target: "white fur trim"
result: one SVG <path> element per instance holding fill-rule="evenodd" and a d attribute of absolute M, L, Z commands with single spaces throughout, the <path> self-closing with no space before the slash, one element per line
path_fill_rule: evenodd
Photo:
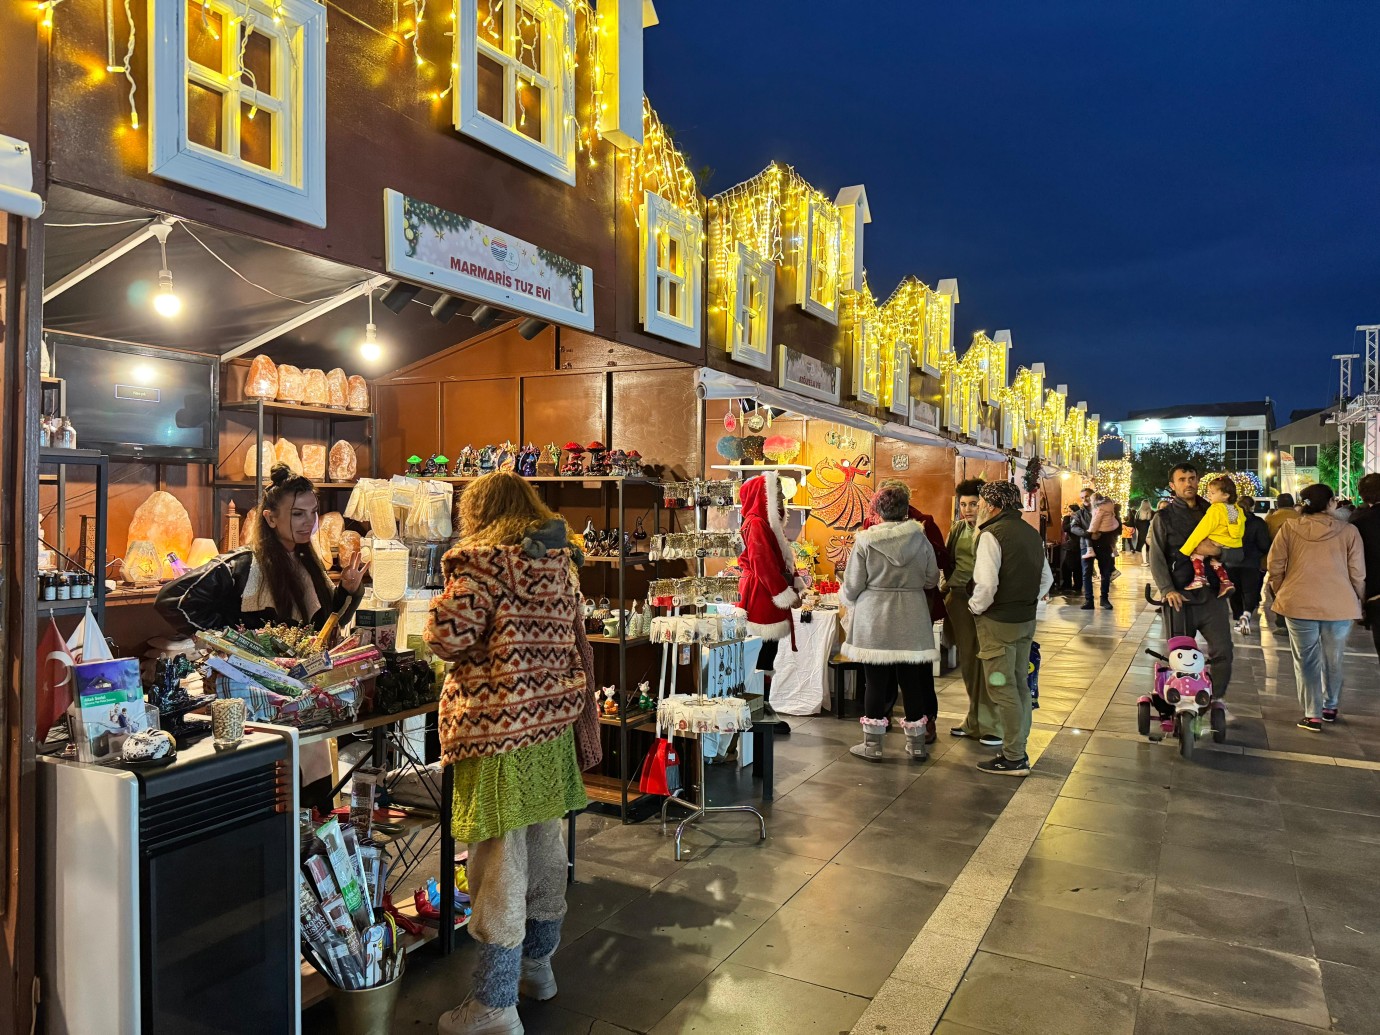
<path fill-rule="evenodd" d="M 771 598 L 773 603 L 778 607 L 784 609 L 788 609 L 794 607 L 799 601 L 799 596 L 794 588 L 788 587 Z"/>
<path fill-rule="evenodd" d="M 920 664 L 937 662 L 940 658 L 939 649 L 919 650 L 891 650 L 861 647 L 846 640 L 840 648 L 840 653 L 849 660 L 869 664 Z"/>
<path fill-rule="evenodd" d="M 908 736 L 917 735 L 922 735 L 925 731 L 928 724 L 928 718 L 922 717 L 914 722 L 902 719 L 901 725 Z"/>
<path fill-rule="evenodd" d="M 865 730 L 869 727 L 878 727 L 884 731 L 889 725 L 889 719 L 885 717 L 881 719 L 873 719 L 863 716 L 859 721 Z"/>
<path fill-rule="evenodd" d="M 779 510 L 781 496 L 778 473 L 774 471 L 768 471 L 763 474 L 765 488 L 767 520 L 777 540 L 786 573 L 795 571 L 794 551 L 785 535 Z"/>
<path fill-rule="evenodd" d="M 909 518 L 898 522 L 886 522 L 861 531 L 855 537 L 855 547 L 864 543 L 873 543 L 901 538 L 915 534 L 924 534 L 924 528 L 917 522 Z"/>
<path fill-rule="evenodd" d="M 776 641 L 781 640 L 789 636 L 791 631 L 791 620 L 786 620 L 781 622 L 769 624 L 761 624 L 748 621 L 747 628 L 749 633 L 769 641 Z"/>

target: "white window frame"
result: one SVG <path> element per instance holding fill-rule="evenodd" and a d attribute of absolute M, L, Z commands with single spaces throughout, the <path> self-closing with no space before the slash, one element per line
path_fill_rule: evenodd
<path fill-rule="evenodd" d="M 893 343 L 892 386 L 890 412 L 907 417 L 910 410 L 910 393 L 911 353 L 909 345 L 903 342 L 898 341 Z"/>
<path fill-rule="evenodd" d="M 823 223 L 821 211 L 823 202 L 808 198 L 804 203 L 805 211 L 800 218 L 803 233 L 800 239 L 797 273 L 797 302 L 805 311 L 823 319 L 834 325 L 838 324 L 841 292 L 840 281 L 840 271 L 842 263 L 842 217 L 838 217 L 833 228 L 833 243 L 834 263 L 832 291 L 833 295 L 832 306 L 815 298 L 812 288 L 819 273 L 814 247 L 816 223 Z"/>
<path fill-rule="evenodd" d="M 640 215 L 640 313 L 643 326 L 648 333 L 691 347 L 700 347 L 702 343 L 702 283 L 703 279 L 702 220 L 697 214 L 684 211 L 649 190 L 645 193 Z M 662 236 L 679 241 L 684 268 L 679 271 L 660 266 L 660 248 L 654 243 Z M 662 311 L 669 293 L 678 287 L 683 291 L 682 317 L 677 318 Z"/>
<path fill-rule="evenodd" d="M 737 243 L 731 258 L 731 271 L 728 281 L 727 315 L 728 327 L 726 339 L 727 351 L 735 361 L 760 369 L 770 371 L 772 363 L 771 347 L 776 271 L 775 263 L 760 256 L 746 244 Z M 755 290 L 764 310 L 753 319 L 750 304 Z"/>
<path fill-rule="evenodd" d="M 221 38 L 224 71 L 218 72 L 191 61 L 187 50 L 188 6 L 185 0 L 149 0 L 150 139 L 148 170 L 153 175 L 321 228 L 326 225 L 325 138 L 325 72 L 326 10 L 317 0 L 210 0 L 209 6 L 222 15 Z M 190 82 L 223 94 L 222 137 L 227 147 L 238 153 L 240 102 L 248 103 L 274 116 L 273 170 L 191 141 L 188 131 L 187 91 Z M 247 8 L 253 15 L 252 30 L 271 40 L 276 96 L 272 88 L 256 89 L 242 76 L 230 75 L 237 61 L 239 32 Z"/>
<path fill-rule="evenodd" d="M 939 377 L 942 357 L 952 340 L 952 329 L 951 296 L 942 294 L 931 293 L 926 300 L 923 334 L 921 368 L 923 372 L 935 377 Z M 946 311 L 949 311 L 949 319 L 945 325 L 940 323 Z"/>
<path fill-rule="evenodd" d="M 501 6 L 505 47 L 501 52 L 479 36 L 479 5 L 490 0 L 458 0 L 455 45 L 453 121 L 456 130 L 481 142 L 538 171 L 571 185 L 576 183 L 576 128 L 574 68 L 576 49 L 576 15 L 574 0 L 493 0 Z M 515 44 L 513 23 L 519 6 L 540 18 L 545 69 L 533 70 L 507 49 Z M 546 145 L 525 135 L 516 128 L 516 83 L 519 76 L 540 86 L 546 100 L 538 117 L 543 120 Z M 478 109 L 478 60 L 481 54 L 504 67 L 504 121 L 499 121 Z"/>
<path fill-rule="evenodd" d="M 964 422 L 964 401 L 962 397 L 960 384 L 956 371 L 950 371 L 943 379 L 942 389 L 941 418 L 945 430 L 959 434 L 963 434 Z"/>
<path fill-rule="evenodd" d="M 872 363 L 868 362 L 869 340 L 876 341 L 879 333 L 874 321 L 862 316 L 857 316 L 852 335 L 852 386 L 853 396 L 857 401 L 874 406 L 878 405 L 882 384 L 883 368 L 881 344 L 877 342 L 876 360 Z"/>

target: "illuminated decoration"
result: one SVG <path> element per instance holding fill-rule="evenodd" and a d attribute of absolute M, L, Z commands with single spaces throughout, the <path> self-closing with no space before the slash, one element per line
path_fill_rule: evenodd
<path fill-rule="evenodd" d="M 1209 482 L 1220 477 L 1227 477 L 1231 478 L 1236 488 L 1238 499 L 1242 496 L 1250 496 L 1256 499 L 1263 498 L 1265 494 L 1265 488 L 1259 477 L 1253 472 L 1215 472 L 1203 476 L 1200 480 L 1200 494 L 1205 492 Z"/>
<path fill-rule="evenodd" d="M 577 121 L 575 116 L 576 14 L 574 0 L 459 0 L 455 41 L 456 86 L 452 117 L 456 129 L 536 170 L 574 185 L 577 150 Z"/>
<path fill-rule="evenodd" d="M 746 244 L 739 243 L 730 261 L 730 271 L 726 281 L 728 296 L 723 307 L 726 311 L 727 323 L 726 348 L 735 360 L 767 371 L 771 370 L 771 330 L 773 318 L 776 266 L 755 254 Z"/>
<path fill-rule="evenodd" d="M 843 304 L 843 323 L 845 339 L 851 347 L 853 380 L 852 391 L 858 401 L 874 406 L 880 404 L 891 406 L 892 383 L 888 361 L 894 357 L 894 341 L 883 341 L 884 321 L 870 290 L 865 284 L 861 291 L 845 293 Z"/>
<path fill-rule="evenodd" d="M 701 346 L 701 298 L 703 270 L 701 247 L 703 225 L 699 215 L 679 208 L 650 191 L 645 194 L 641 215 L 641 281 L 640 302 L 641 320 L 647 332 L 687 346 Z"/>
<path fill-rule="evenodd" d="M 865 283 L 864 242 L 864 227 L 872 221 L 865 188 L 860 184 L 842 189 L 834 200 L 841 217 L 841 239 L 839 269 L 839 288 L 844 291 L 862 291 Z"/>
<path fill-rule="evenodd" d="M 797 268 L 798 303 L 808 311 L 836 323 L 839 315 L 839 277 L 842 241 L 842 217 L 838 207 L 791 168 L 774 163 L 758 175 L 709 200 L 711 298 L 724 299 L 731 263 L 737 244 L 744 244 L 760 259 Z"/>
<path fill-rule="evenodd" d="M 150 3 L 153 26 L 149 51 L 150 103 L 150 139 L 148 169 L 151 174 L 316 226 L 326 226 L 325 157 L 325 75 L 326 11 L 316 0 L 204 0 L 200 3 Z"/>
<path fill-rule="evenodd" d="M 625 200 L 641 204 L 646 193 L 650 192 L 684 212 L 702 220 L 704 212 L 696 178 L 649 103 L 643 97 L 643 145 L 628 151 L 629 174 L 625 184 Z"/>
<path fill-rule="evenodd" d="M 1096 464 L 1093 485 L 1095 490 L 1112 500 L 1121 504 L 1124 520 L 1129 511 L 1131 484 L 1131 463 L 1126 459 L 1103 460 Z"/>
<path fill-rule="evenodd" d="M 1047 389 L 1043 403 L 1034 416 L 1036 439 L 1036 452 L 1040 455 L 1048 458 L 1061 465 L 1066 464 L 1065 458 L 1058 454 L 1065 422 L 1067 418 L 1066 389 L 1063 385 L 1059 389 Z"/>

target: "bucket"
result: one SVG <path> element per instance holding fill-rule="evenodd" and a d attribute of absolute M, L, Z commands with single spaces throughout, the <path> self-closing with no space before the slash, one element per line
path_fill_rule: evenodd
<path fill-rule="evenodd" d="M 336 1020 L 336 1035 L 391 1035 L 395 1012 L 400 993 L 405 966 L 392 981 L 368 989 L 348 990 L 332 986 L 331 990 Z"/>

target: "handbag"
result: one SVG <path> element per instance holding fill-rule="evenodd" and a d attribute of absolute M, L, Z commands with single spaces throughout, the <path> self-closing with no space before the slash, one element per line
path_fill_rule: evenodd
<path fill-rule="evenodd" d="M 577 763 L 581 772 L 585 772 L 599 765 L 603 758 L 602 744 L 599 726 L 599 709 L 594 694 L 593 652 L 586 633 L 582 614 L 578 611 L 573 622 L 577 652 L 580 656 L 585 683 L 582 706 L 574 723 Z"/>
<path fill-rule="evenodd" d="M 662 665 L 658 689 L 658 698 L 656 739 L 652 747 L 644 758 L 639 772 L 638 785 L 642 793 L 669 796 L 681 790 L 678 753 L 669 735 L 669 728 L 663 736 L 661 702 L 667 698 L 667 666 L 669 660 L 671 671 L 671 694 L 673 694 L 678 666 L 673 655 L 680 649 L 675 643 L 663 644 Z"/>

